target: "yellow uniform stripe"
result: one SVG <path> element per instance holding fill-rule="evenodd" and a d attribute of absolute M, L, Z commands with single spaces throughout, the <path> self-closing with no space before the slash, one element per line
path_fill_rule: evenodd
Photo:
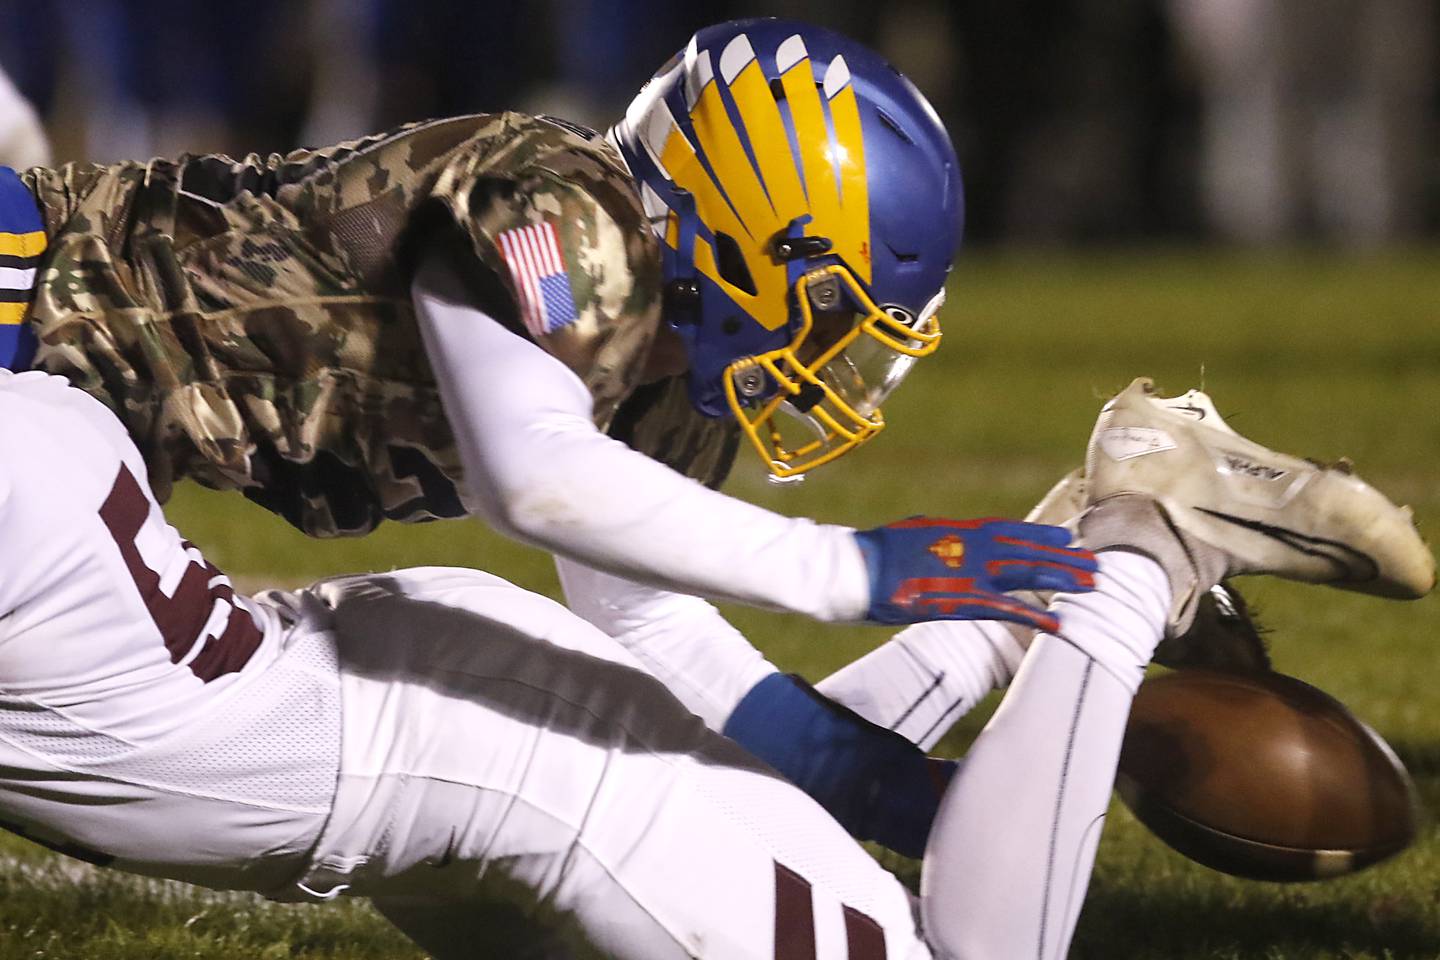
<path fill-rule="evenodd" d="M 38 255 L 46 249 L 46 234 L 42 231 L 21 234 L 0 232 L 0 255 L 28 257 Z"/>
<path fill-rule="evenodd" d="M 0 325 L 16 325 L 22 322 L 29 305 L 24 303 L 0 303 Z"/>

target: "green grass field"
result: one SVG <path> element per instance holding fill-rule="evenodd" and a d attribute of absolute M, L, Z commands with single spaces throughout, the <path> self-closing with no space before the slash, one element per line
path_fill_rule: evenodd
<path fill-rule="evenodd" d="M 781 511 L 863 526 L 910 514 L 1019 515 L 1079 458 L 1100 401 L 1139 375 L 1151 375 L 1170 393 L 1204 384 L 1234 427 L 1266 445 L 1321 459 L 1352 456 L 1360 473 L 1398 501 L 1413 504 L 1429 539 L 1440 542 L 1440 250 L 1354 259 L 1318 254 L 1247 257 L 1180 252 L 1086 256 L 972 257 L 960 267 L 952 287 L 945 345 L 886 410 L 892 426 L 875 443 L 799 486 L 769 487 L 747 462 L 729 490 Z M 1440 599 L 1404 604 L 1259 580 L 1248 591 L 1269 626 L 1276 665 L 1338 696 L 1394 744 L 1419 784 L 1428 817 L 1419 844 L 1391 862 L 1348 879 L 1292 887 L 1232 880 L 1189 863 L 1160 845 L 1118 805 L 1114 807 L 1072 956 L 1087 958 L 1358 958 L 1440 958 L 1440 663 Z M 14 839 L 0 839 L 0 959 L 160 960 L 164 958 L 411 957 L 417 954 L 361 905 L 295 908 L 93 871 Z M 551 595 L 557 589 L 548 558 L 462 523 L 388 529 L 360 542 L 312 543 L 235 497 L 182 488 L 170 518 L 220 566 L 248 583 L 300 583 L 325 574 L 429 563 L 476 565 Z M 781 666 L 817 679 L 878 643 L 886 634 L 874 628 L 827 628 L 794 618 L 735 609 L 734 620 Z M 972 716 L 945 744 L 958 751 L 984 720 Z M 889 861 L 912 881 L 916 864 Z"/>

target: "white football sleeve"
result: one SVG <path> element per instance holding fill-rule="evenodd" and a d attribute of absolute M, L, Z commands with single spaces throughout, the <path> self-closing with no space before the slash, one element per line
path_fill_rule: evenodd
<path fill-rule="evenodd" d="M 735 707 L 754 686 L 777 669 L 711 604 L 701 598 L 653 588 L 600 571 L 559 555 L 555 563 L 570 610 L 619 642 L 711 729 L 720 732 Z"/>
<path fill-rule="evenodd" d="M 466 506 L 503 533 L 609 572 L 670 590 L 809 615 L 824 621 L 862 620 L 868 605 L 868 576 L 863 556 L 849 528 L 784 517 L 713 491 L 601 433 L 593 424 L 589 391 L 574 373 L 540 347 L 510 331 L 469 303 L 462 285 L 440 258 L 431 256 L 422 266 L 411 290 L 419 325 L 464 468 Z"/>
<path fill-rule="evenodd" d="M 1006 688 L 1020 665 L 1031 629 L 1000 621 L 936 621 L 908 626 L 874 650 L 815 684 L 818 691 L 875 724 L 897 732 L 927 752 L 993 690 Z M 657 589 L 593 569 L 574 560 L 556 556 L 556 567 L 570 609 L 623 645 L 710 727 L 719 732 L 744 695 L 776 669 L 713 605 L 700 598 Z"/>
<path fill-rule="evenodd" d="M 1007 687 L 1019 667 L 1033 629 L 1002 621 L 955 620 L 915 623 L 898 632 L 890 640 L 817 683 L 816 689 L 875 724 L 899 733 L 928 752 L 948 731 L 993 691 Z"/>

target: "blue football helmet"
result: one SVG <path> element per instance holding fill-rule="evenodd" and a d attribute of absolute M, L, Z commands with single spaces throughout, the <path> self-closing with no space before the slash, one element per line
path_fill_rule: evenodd
<path fill-rule="evenodd" d="M 776 478 L 788 478 L 833 459 L 875 435 L 885 424 L 879 407 L 916 361 L 938 347 L 944 284 L 959 242 L 963 203 L 958 161 L 942 124 L 920 92 L 890 64 L 864 46 L 826 29 L 779 19 L 733 21 L 703 29 L 647 84 L 609 135 L 634 175 L 662 247 L 665 294 L 664 321 L 683 339 L 689 355 L 691 401 L 706 416 L 734 415 Z"/>

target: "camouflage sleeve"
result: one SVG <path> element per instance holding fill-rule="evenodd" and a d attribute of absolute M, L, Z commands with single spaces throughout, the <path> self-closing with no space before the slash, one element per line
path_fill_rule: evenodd
<path fill-rule="evenodd" d="M 739 426 L 733 420 L 708 418 L 696 411 L 690 401 L 685 376 L 674 376 L 639 387 L 621 404 L 609 428 L 610 435 L 642 453 L 714 489 L 718 489 L 729 475 L 740 440 Z"/>
<path fill-rule="evenodd" d="M 434 192 L 466 235 L 478 259 L 506 288 L 512 315 L 497 318 L 529 336 L 576 373 L 592 393 L 596 425 L 605 430 L 619 405 L 637 385 L 659 320 L 661 284 L 659 251 L 632 182 L 608 145 L 526 117 L 497 157 L 493 154 L 463 153 L 442 174 Z M 556 248 L 537 248 L 552 241 Z"/>
<path fill-rule="evenodd" d="M 122 245 L 134 214 L 133 201 L 146 176 L 146 164 L 126 163 L 109 166 L 90 163 L 69 163 L 57 168 L 34 168 L 24 173 L 23 180 L 35 195 L 42 211 L 47 234 L 53 236 L 63 229 L 96 235 L 115 247 Z"/>
<path fill-rule="evenodd" d="M 740 436 L 735 423 L 703 417 L 690 404 L 683 375 L 640 386 L 641 376 L 660 317 L 661 288 L 660 253 L 631 178 L 610 146 L 597 136 L 562 122 L 509 114 L 502 119 L 513 128 L 497 151 L 461 153 L 441 175 L 434 192 L 467 236 L 471 248 L 504 291 L 502 297 L 486 297 L 486 306 L 510 311 L 496 317 L 539 344 L 580 376 L 592 394 L 596 425 L 638 451 L 714 488 L 728 476 Z M 537 330 L 520 302 L 523 271 L 514 265 L 514 237 L 547 224 L 553 228 L 574 308 L 574 320 Z"/>

